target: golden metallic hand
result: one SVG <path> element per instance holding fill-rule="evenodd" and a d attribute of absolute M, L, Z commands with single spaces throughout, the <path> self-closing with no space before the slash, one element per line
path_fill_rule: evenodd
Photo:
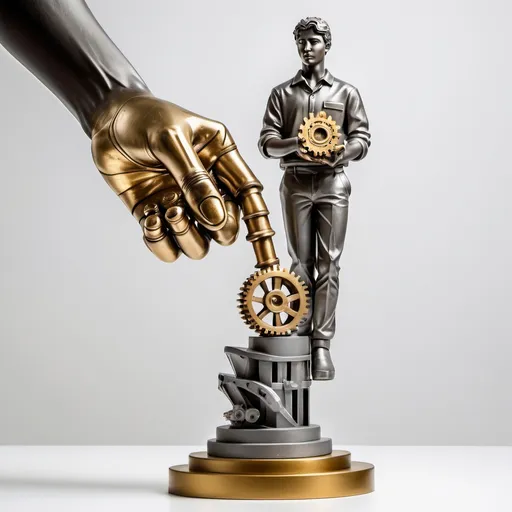
<path fill-rule="evenodd" d="M 160 260 L 174 262 L 182 252 L 195 260 L 207 255 L 210 237 L 224 246 L 235 242 L 239 228 L 239 206 L 243 209 L 249 232 L 247 239 L 253 243 L 258 263 L 262 267 L 277 264 L 277 260 L 271 238 L 274 234 L 268 222 L 268 211 L 261 195 L 262 186 L 239 154 L 230 133 L 223 124 L 197 115 L 169 102 L 154 97 L 148 93 L 123 93 L 116 95 L 96 117 L 92 134 L 92 151 L 94 160 L 101 174 L 142 226 L 146 245 Z"/>

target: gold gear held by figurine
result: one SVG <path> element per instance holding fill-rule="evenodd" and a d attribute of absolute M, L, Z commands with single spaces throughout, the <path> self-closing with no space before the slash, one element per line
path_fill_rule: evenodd
<path fill-rule="evenodd" d="M 240 313 L 245 323 L 262 335 L 289 335 L 297 327 L 303 316 L 307 313 L 309 305 L 309 292 L 304 282 L 296 274 L 276 265 L 256 272 L 249 277 L 244 283 L 239 294 L 239 305 Z"/>
<path fill-rule="evenodd" d="M 339 149 L 338 145 L 340 134 L 339 132 L 340 128 L 332 118 L 322 111 L 315 116 L 313 113 L 309 113 L 309 118 L 304 117 L 304 124 L 300 125 L 298 136 L 303 148 L 309 153 L 316 157 L 323 156 L 328 157 Z"/>

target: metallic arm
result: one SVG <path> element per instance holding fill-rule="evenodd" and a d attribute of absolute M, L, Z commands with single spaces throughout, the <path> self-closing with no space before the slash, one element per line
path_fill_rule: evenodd
<path fill-rule="evenodd" d="M 355 87 L 349 94 L 347 99 L 346 114 L 345 122 L 346 126 L 345 132 L 347 136 L 343 158 L 343 163 L 353 160 L 361 160 L 366 156 L 371 143 L 370 139 L 369 124 L 362 100 L 358 91 Z"/>
<path fill-rule="evenodd" d="M 268 100 L 266 109 L 263 120 L 263 125 L 258 143 L 259 150 L 265 158 L 280 158 L 286 155 L 297 151 L 299 144 L 298 137 L 283 139 L 281 132 L 283 124 L 282 110 L 277 91 L 273 89 Z"/>
<path fill-rule="evenodd" d="M 84 0 L 0 0 L 0 43 L 58 97 L 79 121 L 87 135 L 91 135 L 95 113 L 113 91 L 130 90 L 136 93 L 149 92 L 146 85 L 124 56 L 107 35 L 92 14 Z"/>
<path fill-rule="evenodd" d="M 300 146 L 298 137 L 291 137 L 293 138 L 283 139 L 271 138 L 264 144 L 263 149 L 266 154 L 271 158 L 281 158 L 289 154 L 298 152 Z"/>
<path fill-rule="evenodd" d="M 0 0 L 0 43 L 59 98 L 80 122 L 84 130 L 92 139 L 93 158 L 104 179 L 141 225 L 146 246 L 162 261 L 174 262 L 182 253 L 196 260 L 207 255 L 210 238 L 222 245 L 234 243 L 238 232 L 238 207 L 242 208 L 249 233 L 247 239 L 253 244 L 259 268 L 278 264 L 271 237 L 275 234 L 268 221 L 268 211 L 261 194 L 262 187 L 236 149 L 236 145 L 223 124 L 200 116 L 169 102 L 153 97 L 141 78 L 97 22 L 84 0 Z"/>

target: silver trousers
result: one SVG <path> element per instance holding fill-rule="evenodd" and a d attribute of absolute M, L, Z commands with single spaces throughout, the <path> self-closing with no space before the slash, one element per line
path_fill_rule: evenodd
<path fill-rule="evenodd" d="M 350 182 L 340 167 L 329 171 L 318 171 L 286 170 L 280 186 L 280 194 L 285 228 L 287 235 L 288 251 L 292 261 L 291 270 L 298 274 L 306 282 L 311 294 L 311 305 L 308 313 L 299 326 L 299 335 L 309 335 L 313 339 L 332 339 L 335 332 L 335 315 L 339 289 L 339 264 L 344 244 L 347 226 L 349 197 L 351 192 Z"/>

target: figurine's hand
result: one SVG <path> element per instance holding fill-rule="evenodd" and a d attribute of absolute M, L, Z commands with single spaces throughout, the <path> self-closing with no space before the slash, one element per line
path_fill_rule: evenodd
<path fill-rule="evenodd" d="M 300 147 L 298 153 L 301 158 L 305 160 L 310 162 L 321 163 L 329 166 L 333 168 L 338 167 L 343 161 L 344 157 L 344 153 L 345 145 L 339 145 L 335 147 L 335 152 L 332 153 L 330 157 L 317 157 L 309 154 L 306 148 Z"/>
<path fill-rule="evenodd" d="M 156 98 L 146 93 L 137 95 L 125 93 L 116 97 L 97 115 L 92 134 L 92 151 L 94 160 L 102 176 L 125 204 L 143 228 L 145 243 L 159 259 L 169 262 L 175 261 L 181 252 L 194 259 L 201 259 L 208 251 L 210 237 L 225 246 L 235 242 L 239 228 L 239 207 L 233 200 L 244 187 L 262 187 L 237 152 L 235 143 L 224 125 L 189 112 L 171 103 Z"/>

